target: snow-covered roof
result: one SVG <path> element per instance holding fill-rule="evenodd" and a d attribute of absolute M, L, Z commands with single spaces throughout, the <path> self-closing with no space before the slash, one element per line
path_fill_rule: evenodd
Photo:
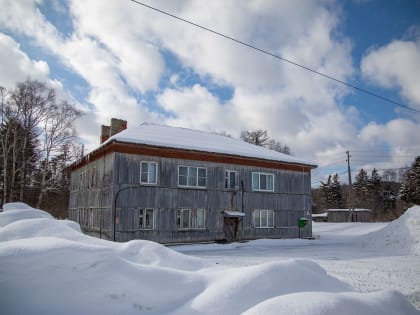
<path fill-rule="evenodd" d="M 103 145 L 105 145 L 114 140 L 120 142 L 149 145 L 163 147 L 224 154 L 283 162 L 297 164 L 307 165 L 315 167 L 315 163 L 288 155 L 259 146 L 247 143 L 241 140 L 232 138 L 219 134 L 178 127 L 148 123 L 144 123 L 137 126 L 133 126 L 109 138 Z"/>

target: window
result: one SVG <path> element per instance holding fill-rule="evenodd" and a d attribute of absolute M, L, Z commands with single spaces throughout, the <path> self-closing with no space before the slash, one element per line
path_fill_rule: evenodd
<path fill-rule="evenodd" d="M 273 228 L 274 226 L 274 211 L 272 210 L 254 210 L 254 227 L 259 228 Z"/>
<path fill-rule="evenodd" d="M 207 169 L 205 168 L 199 167 L 195 167 L 179 166 L 178 169 L 178 186 L 206 188 Z"/>
<path fill-rule="evenodd" d="M 147 162 L 143 161 L 142 163 L 141 161 L 141 183 L 144 184 L 156 184 L 157 182 L 157 163 L 155 162 Z"/>
<path fill-rule="evenodd" d="M 86 185 L 86 173 L 87 172 L 83 171 L 79 174 L 79 189 L 85 189 Z"/>
<path fill-rule="evenodd" d="M 148 209 L 140 209 L 139 218 L 139 229 L 145 229 L 150 230 L 154 229 L 155 225 L 154 214 L 154 210 L 152 209 L 146 208 Z"/>
<path fill-rule="evenodd" d="M 177 227 L 179 230 L 194 229 L 204 229 L 205 227 L 205 210 L 203 209 L 178 209 L 177 212 Z"/>
<path fill-rule="evenodd" d="M 274 174 L 262 173 L 255 172 L 253 173 L 252 174 L 252 189 L 255 191 L 274 191 Z"/>
<path fill-rule="evenodd" d="M 90 169 L 89 170 L 89 188 L 93 188 L 97 186 L 97 183 L 98 171 L 96 166 L 94 166 Z"/>
<path fill-rule="evenodd" d="M 227 170 L 225 172 L 225 189 L 234 189 L 238 187 L 238 178 L 237 171 Z"/>

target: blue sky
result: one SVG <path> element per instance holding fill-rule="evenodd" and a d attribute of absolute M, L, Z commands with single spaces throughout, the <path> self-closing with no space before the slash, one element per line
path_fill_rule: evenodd
<path fill-rule="evenodd" d="M 111 117 L 127 119 L 129 125 L 148 121 L 203 130 L 222 132 L 238 137 L 241 130 L 268 129 L 268 134 L 290 147 L 294 155 L 316 162 L 320 167 L 312 174 L 315 183 L 329 174 L 345 170 L 345 151 L 352 151 L 353 169 L 403 167 L 420 154 L 419 114 L 353 90 L 319 76 L 150 10 L 127 0 L 22 1 L 0 0 L 3 9 L 0 15 L 0 84 L 12 90 L 16 82 L 31 78 L 46 81 L 59 90 L 61 97 L 68 98 L 86 113 L 77 123 L 81 139 L 89 150 L 98 146 L 99 126 L 108 123 Z M 393 1 L 282 1 L 268 0 L 232 1 L 159 1 L 144 1 L 159 8 L 326 74 L 420 110 L 420 0 Z"/>
<path fill-rule="evenodd" d="M 399 1 L 344 1 L 342 4 L 345 17 L 344 17 L 341 31 L 352 39 L 353 45 L 352 55 L 356 64 L 360 64 L 363 57 L 370 49 L 383 46 L 394 40 L 403 39 L 414 40 L 420 30 L 415 28 L 420 26 L 420 1 L 404 0 Z M 373 120 L 383 123 L 391 119 L 396 117 L 393 104 L 386 103 L 359 92 L 352 95 L 348 96 L 347 101 L 359 104 L 361 110 L 368 121 Z M 404 104 L 409 105 L 406 99 L 400 97 L 396 88 L 386 89 L 370 83 L 359 76 L 354 77 L 354 83 L 365 89 Z M 410 111 L 405 112 L 410 115 Z"/>

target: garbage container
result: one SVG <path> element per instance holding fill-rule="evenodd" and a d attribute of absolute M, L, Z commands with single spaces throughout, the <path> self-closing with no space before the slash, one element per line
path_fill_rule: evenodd
<path fill-rule="evenodd" d="M 305 227 L 307 223 L 307 219 L 305 218 L 299 218 L 298 223 L 299 228 L 301 228 Z"/>

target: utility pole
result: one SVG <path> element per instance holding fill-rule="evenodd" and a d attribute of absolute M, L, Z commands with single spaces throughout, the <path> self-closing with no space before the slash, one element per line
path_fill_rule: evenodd
<path fill-rule="evenodd" d="M 346 151 L 347 156 L 347 160 L 346 160 L 348 168 L 348 181 L 349 185 L 348 198 L 349 216 L 349 222 L 352 222 L 353 216 L 352 201 L 351 196 L 352 198 L 352 182 L 351 173 L 350 162 L 350 158 L 351 156 L 349 151 Z"/>

